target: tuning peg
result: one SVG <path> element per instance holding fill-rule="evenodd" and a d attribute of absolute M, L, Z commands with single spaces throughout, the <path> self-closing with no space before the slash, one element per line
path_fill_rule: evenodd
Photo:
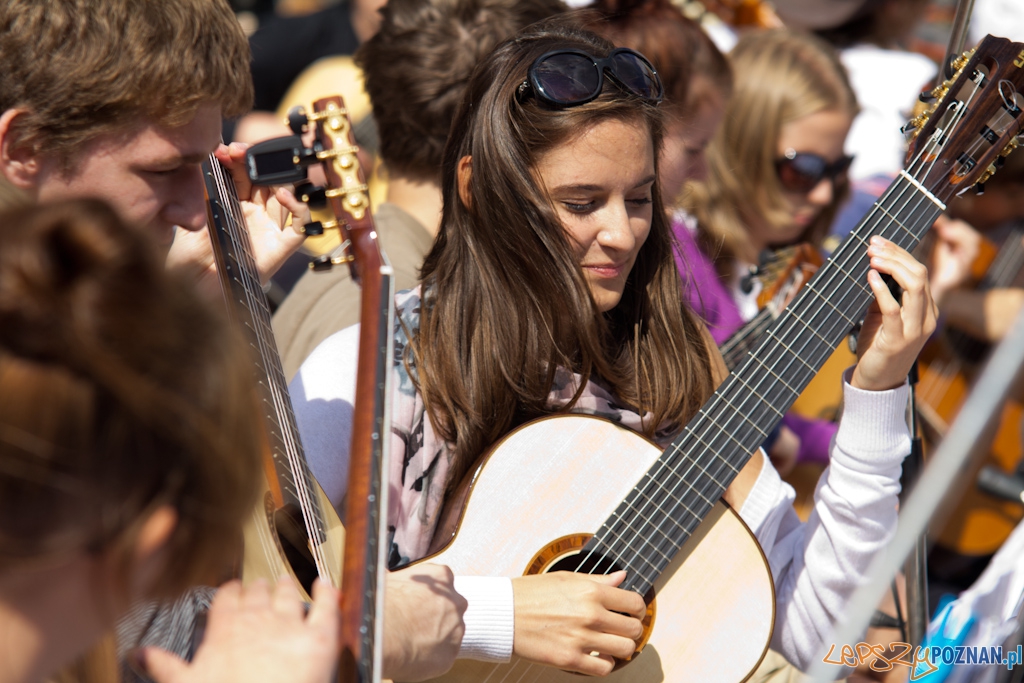
<path fill-rule="evenodd" d="M 311 221 L 313 222 L 306 223 L 303 228 L 303 232 L 307 237 L 316 236 L 324 235 L 324 227 L 321 221 Z"/>
<path fill-rule="evenodd" d="M 984 195 L 985 191 L 985 182 L 979 182 L 975 184 L 976 196 L 980 196 Z"/>
<path fill-rule="evenodd" d="M 309 183 L 303 183 L 295 187 L 295 196 L 301 201 L 307 204 L 313 209 L 321 209 L 326 207 L 327 200 L 326 189 L 323 187 L 316 186 Z"/>
<path fill-rule="evenodd" d="M 318 272 L 328 271 L 332 269 L 333 265 L 330 255 L 324 254 L 312 259 L 308 267 L 312 270 Z"/>
<path fill-rule="evenodd" d="M 301 106 L 295 106 L 288 111 L 287 118 L 287 124 L 295 135 L 300 135 L 304 132 L 309 121 L 304 108 Z"/>

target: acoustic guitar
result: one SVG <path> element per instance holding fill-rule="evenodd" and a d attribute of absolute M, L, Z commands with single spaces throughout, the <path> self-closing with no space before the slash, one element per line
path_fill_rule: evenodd
<path fill-rule="evenodd" d="M 328 188 L 304 187 L 303 199 L 328 203 L 337 219 L 333 224 L 309 224 L 308 233 L 336 227 L 342 230 L 349 251 L 335 260 L 349 263 L 361 286 L 362 323 L 346 514 L 347 534 L 330 502 L 310 473 L 302 448 L 271 324 L 271 315 L 259 278 L 232 178 L 212 154 L 204 166 L 211 235 L 228 308 L 251 347 L 254 377 L 264 420 L 266 488 L 244 531 L 243 580 L 291 575 L 308 600 L 312 582 L 317 576 L 342 590 L 340 682 L 373 683 L 380 681 L 382 633 L 383 575 L 386 565 L 380 510 L 386 505 L 386 487 L 382 487 L 386 439 L 379 438 L 389 430 L 386 410 L 391 351 L 394 294 L 390 267 L 378 246 L 348 118 L 340 97 L 317 99 L 309 116 L 299 110 L 289 118 L 297 129 L 315 122 L 317 143 L 309 150 L 309 161 L 322 163 L 328 180 Z M 297 180 L 305 177 L 305 169 L 292 161 L 303 153 L 298 135 L 287 139 L 296 149 L 288 151 L 286 162 Z M 266 179 L 257 171 L 266 158 L 259 155 L 263 145 L 250 148 L 247 160 L 255 185 Z M 280 156 L 272 154 L 271 162 L 281 171 Z M 281 150 L 280 140 L 268 143 L 275 150 Z"/>
<path fill-rule="evenodd" d="M 786 247 L 773 252 L 769 262 L 760 268 L 758 276 L 764 286 L 758 297 L 759 313 L 733 334 L 719 347 L 727 368 L 733 370 L 753 348 L 774 321 L 822 264 L 821 253 L 810 243 L 803 243 L 790 247 Z"/>
<path fill-rule="evenodd" d="M 943 437 L 966 399 L 974 374 L 990 350 L 989 345 L 959 330 L 947 329 L 940 339 L 928 345 L 922 353 L 920 365 L 920 380 L 917 388 L 918 410 L 925 428 L 926 445 L 932 446 Z M 994 499 L 971 484 L 965 489 L 936 540 L 939 545 L 964 555 L 983 556 L 995 553 L 1024 516 L 1024 507 L 1020 503 Z M 965 481 L 974 482 L 978 470 L 987 465 L 997 466 L 1005 472 L 1013 472 L 1023 456 L 1021 427 L 1024 410 L 1020 403 L 1010 400 L 1004 408 L 992 440 L 989 456 L 977 462 L 965 476 Z M 1014 227 L 1001 251 L 989 250 L 984 254 L 990 264 L 978 285 L 980 291 L 1011 286 L 1024 266 L 1024 225 Z"/>
<path fill-rule="evenodd" d="M 598 418 L 563 414 L 528 423 L 499 441 L 462 485 L 464 505 L 451 507 L 435 537 L 436 552 L 428 561 L 448 564 L 457 575 L 519 575 L 566 569 L 600 575 L 621 567 L 629 572 L 622 587 L 644 596 L 649 606 L 637 652 L 606 679 L 618 683 L 741 681 L 754 671 L 767 649 L 775 619 L 772 577 L 756 540 L 734 512 L 720 502 L 723 492 L 849 329 L 862 317 L 873 296 L 867 284 L 867 240 L 877 233 L 909 250 L 918 242 L 953 194 L 977 183 L 1001 153 L 1009 153 L 1020 130 L 1024 97 L 1015 91 L 1024 83 L 1024 45 L 988 36 L 973 55 L 957 61 L 959 77 L 948 83 L 933 115 L 921 125 L 907 166 L 859 225 L 780 316 L 755 348 L 663 452 L 633 432 Z M 575 683 L 577 676 L 514 658 L 502 665 L 463 660 L 438 681 Z"/>

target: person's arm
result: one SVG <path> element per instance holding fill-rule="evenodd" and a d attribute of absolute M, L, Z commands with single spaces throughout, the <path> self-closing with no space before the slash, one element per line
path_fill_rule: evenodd
<path fill-rule="evenodd" d="M 330 683 L 340 650 L 338 591 L 318 581 L 313 586 L 313 602 L 307 615 L 298 591 L 291 578 L 283 578 L 273 588 L 262 580 L 245 587 L 235 580 L 219 588 L 210 609 L 205 637 L 191 663 L 187 663 L 176 655 L 154 647 L 143 648 L 129 655 L 129 662 L 158 683 L 204 683 L 211 681 L 246 683 Z"/>
<path fill-rule="evenodd" d="M 909 451 L 909 432 L 903 417 L 909 392 L 906 385 L 880 393 L 858 390 L 844 380 L 844 400 L 847 407 L 831 450 L 831 463 L 819 482 L 812 512 L 807 522 L 802 524 L 792 507 L 796 492 L 766 463 L 739 513 L 755 533 L 768 558 L 776 588 L 776 623 L 771 645 L 796 666 L 805 670 L 819 653 L 837 618 L 844 613 L 850 596 L 865 578 L 873 556 L 890 541 L 895 530 L 900 464 Z"/>
<path fill-rule="evenodd" d="M 1024 288 L 1001 288 L 982 291 L 978 290 L 956 289 L 948 292 L 942 304 L 942 312 L 947 325 L 957 328 L 979 339 L 990 342 L 998 342 L 1006 335 L 1016 319 L 1017 314 L 1024 308 Z"/>

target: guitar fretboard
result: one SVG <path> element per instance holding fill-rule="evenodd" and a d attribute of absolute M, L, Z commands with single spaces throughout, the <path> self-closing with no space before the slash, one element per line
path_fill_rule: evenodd
<path fill-rule="evenodd" d="M 735 369 L 586 546 L 595 561 L 585 562 L 581 570 L 602 573 L 613 565 L 629 571 L 624 587 L 645 594 L 750 458 L 847 333 L 860 322 L 873 296 L 866 278 L 870 263 L 865 251 L 871 236 L 880 235 L 908 250 L 913 248 L 942 211 L 941 205 L 905 173 L 896 179 L 868 214 L 769 329 L 743 363 Z"/>
<path fill-rule="evenodd" d="M 271 313 L 264 294 L 233 180 L 217 159 L 212 154 L 203 165 L 211 222 L 210 229 L 220 251 L 219 264 L 223 269 L 222 280 L 230 314 L 236 321 L 250 348 L 254 382 L 257 387 L 270 450 L 277 478 L 285 504 L 302 511 L 308 537 L 317 545 L 326 539 L 326 531 L 323 517 L 299 437 L 287 385 L 271 324 Z M 326 564 L 321 569 L 319 560 L 314 552 L 321 576 L 328 578 L 330 574 Z"/>

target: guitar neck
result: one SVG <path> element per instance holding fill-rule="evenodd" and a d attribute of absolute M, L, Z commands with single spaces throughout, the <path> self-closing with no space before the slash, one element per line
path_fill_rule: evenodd
<path fill-rule="evenodd" d="M 774 312 L 766 306 L 759 311 L 755 317 L 746 323 L 723 343 L 719 349 L 722 355 L 726 366 L 730 371 L 736 368 L 753 348 L 774 320 Z"/>
<path fill-rule="evenodd" d="M 758 345 L 713 395 L 599 531 L 587 548 L 603 560 L 593 569 L 603 572 L 612 563 L 630 570 L 625 587 L 644 595 L 750 458 L 851 328 L 858 324 L 873 296 L 866 279 L 870 263 L 865 251 L 871 236 L 880 235 L 908 250 L 913 248 L 945 207 L 906 173 L 896 179 L 870 212 L 766 332 Z"/>
<path fill-rule="evenodd" d="M 233 180 L 213 154 L 203 165 L 210 231 L 228 311 L 251 351 L 252 371 L 264 425 L 268 455 L 267 478 L 278 509 L 291 505 L 302 512 L 307 535 L 315 549 L 327 539 L 324 519 L 298 433 L 287 386 L 271 324 L 271 314 L 260 281 Z M 318 574 L 325 580 L 338 585 L 338 574 L 318 553 L 314 553 Z"/>

